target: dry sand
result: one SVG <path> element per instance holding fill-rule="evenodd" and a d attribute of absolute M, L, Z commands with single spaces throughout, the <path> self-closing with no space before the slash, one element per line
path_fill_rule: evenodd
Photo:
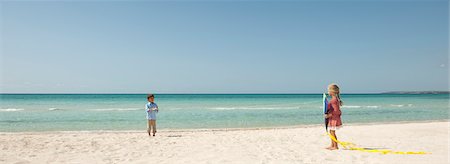
<path fill-rule="evenodd" d="M 144 132 L 129 131 L 103 132 L 38 132 L 0 133 L 0 163 L 151 163 L 285 163 L 425 163 L 430 164 L 449 163 L 449 122 L 430 122 L 426 123 L 405 123 L 370 125 L 347 125 L 336 133 L 341 141 L 349 141 L 366 148 L 386 148 L 398 151 L 427 151 L 433 154 L 421 155 L 403 155 L 371 153 L 348 150 L 329 151 L 324 148 L 330 144 L 322 126 L 253 129 L 227 130 L 190 130 L 178 131 L 162 130 L 158 132 L 156 137 L 150 137 Z"/>

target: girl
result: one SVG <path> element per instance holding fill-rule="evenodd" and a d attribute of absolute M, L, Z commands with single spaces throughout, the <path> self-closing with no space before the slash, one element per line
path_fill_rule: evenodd
<path fill-rule="evenodd" d="M 343 102 L 341 101 L 339 87 L 335 84 L 330 84 L 328 87 L 328 94 L 332 97 L 327 107 L 327 113 L 329 113 L 325 115 L 325 118 L 328 118 L 328 125 L 330 133 L 333 136 L 337 139 L 337 137 L 335 131 L 339 129 L 342 125 L 341 118 L 341 113 L 340 106 L 342 106 Z M 338 144 L 332 140 L 331 141 L 331 146 L 326 148 L 326 149 L 331 150 L 337 150 L 338 148 Z"/>

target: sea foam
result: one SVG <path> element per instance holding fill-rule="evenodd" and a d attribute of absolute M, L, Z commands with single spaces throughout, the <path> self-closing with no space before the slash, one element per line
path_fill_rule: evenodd
<path fill-rule="evenodd" d="M 104 108 L 100 109 L 92 109 L 90 110 L 99 111 L 130 111 L 141 110 L 145 110 L 142 108 L 143 109 L 137 108 Z"/>
<path fill-rule="evenodd" d="M 209 108 L 207 109 L 216 110 L 275 110 L 292 109 L 299 109 L 299 107 L 298 106 L 295 106 L 291 107 L 217 107 Z"/>
<path fill-rule="evenodd" d="M 0 109 L 0 112 L 11 112 L 22 111 L 25 109 L 11 108 L 7 108 L 5 109 Z"/>
<path fill-rule="evenodd" d="M 343 105 L 345 106 L 342 106 L 342 108 L 352 108 L 350 109 L 355 108 L 353 109 L 362 108 L 378 108 L 380 107 L 375 105 L 365 106 L 351 105 L 347 106 Z"/>

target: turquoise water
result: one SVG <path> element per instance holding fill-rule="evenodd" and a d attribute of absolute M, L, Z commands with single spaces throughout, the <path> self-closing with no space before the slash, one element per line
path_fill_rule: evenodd
<path fill-rule="evenodd" d="M 158 128 L 163 129 L 230 128 L 264 127 L 318 124 L 323 124 L 322 109 L 322 94 L 163 94 L 156 96 L 155 101 L 159 106 L 160 110 L 157 123 Z M 0 94 L 0 131 L 6 132 L 27 131 L 93 130 L 141 130 L 146 129 L 145 113 L 144 108 L 146 101 L 146 95 L 142 94 Z M 344 124 L 357 123 L 412 121 L 441 120 L 449 118 L 449 94 L 400 95 L 392 94 L 343 94 L 342 98 L 344 102 L 342 119 Z"/>

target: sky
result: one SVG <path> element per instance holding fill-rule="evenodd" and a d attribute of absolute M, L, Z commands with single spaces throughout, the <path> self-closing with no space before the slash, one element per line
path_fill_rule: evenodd
<path fill-rule="evenodd" d="M 337 83 L 341 88 L 341 93 L 375 93 L 389 91 L 410 91 L 449 90 L 449 38 L 449 2 L 445 0 L 417 0 L 375 1 L 360 1 L 133 1 L 18 1 L 0 1 L 0 93 L 323 93 L 329 83 Z"/>

